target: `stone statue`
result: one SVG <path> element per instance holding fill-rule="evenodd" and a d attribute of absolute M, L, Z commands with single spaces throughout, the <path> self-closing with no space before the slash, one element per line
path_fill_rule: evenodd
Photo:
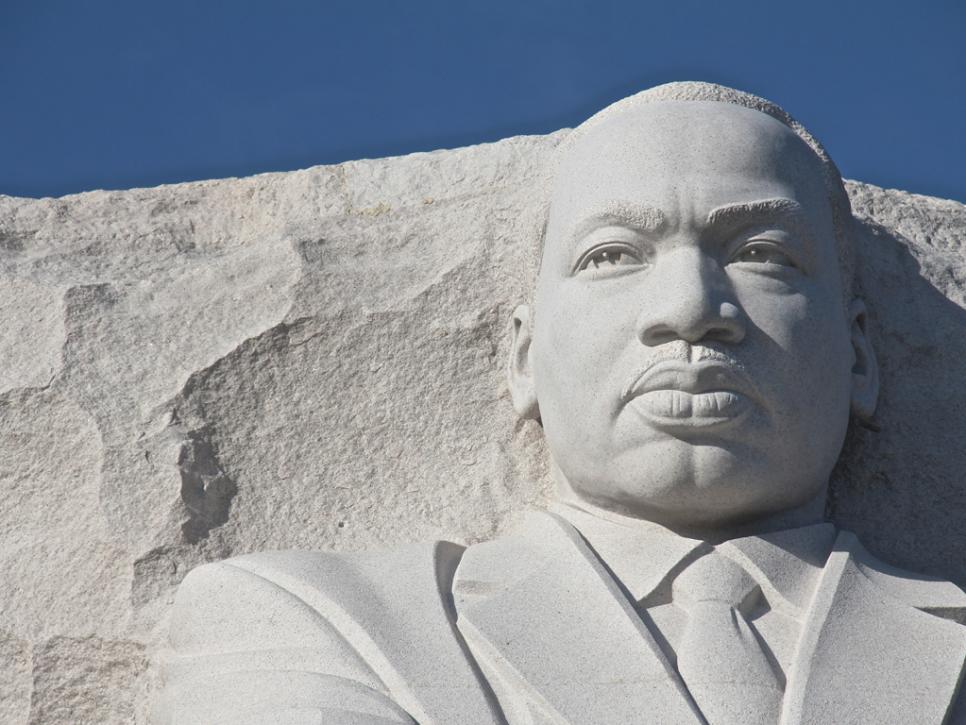
<path fill-rule="evenodd" d="M 358 555 L 294 551 L 248 555 L 195 569 L 182 584 L 173 614 L 159 723 L 420 723 L 424 725 L 607 723 L 936 723 L 965 721 L 966 594 L 953 585 L 900 571 L 872 558 L 852 535 L 823 520 L 827 483 L 850 423 L 870 425 L 878 394 L 876 358 L 867 336 L 866 312 L 853 283 L 852 215 L 839 173 L 819 142 L 775 104 L 741 92 L 704 83 L 676 83 L 651 89 L 609 106 L 573 131 L 559 148 L 543 235 L 541 266 L 532 301 L 513 313 L 509 387 L 518 414 L 540 420 L 551 452 L 558 497 L 547 510 L 533 511 L 511 535 L 468 547 L 438 542 Z"/>

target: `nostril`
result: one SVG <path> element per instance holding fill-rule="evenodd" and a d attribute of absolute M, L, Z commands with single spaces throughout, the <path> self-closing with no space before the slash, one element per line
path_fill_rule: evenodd
<path fill-rule="evenodd" d="M 730 303 L 723 303 L 715 314 L 709 310 L 706 315 L 666 315 L 667 318 L 680 318 L 669 321 L 657 319 L 641 325 L 639 336 L 643 344 L 656 347 L 673 341 L 680 340 L 692 344 L 705 340 L 735 344 L 741 342 L 746 334 L 742 314 L 738 307 Z"/>
<path fill-rule="evenodd" d="M 680 338 L 680 334 L 669 327 L 662 325 L 647 328 L 643 333 L 641 337 L 643 343 L 650 346 L 659 346 Z"/>
<path fill-rule="evenodd" d="M 743 332 L 730 326 L 727 327 L 715 328 L 709 331 L 704 337 L 715 341 L 735 344 L 743 339 Z"/>
<path fill-rule="evenodd" d="M 738 343 L 745 337 L 745 327 L 741 310 L 735 304 L 728 302 L 723 302 L 719 309 L 720 322 L 719 327 L 721 337 L 720 338 L 723 342 Z"/>

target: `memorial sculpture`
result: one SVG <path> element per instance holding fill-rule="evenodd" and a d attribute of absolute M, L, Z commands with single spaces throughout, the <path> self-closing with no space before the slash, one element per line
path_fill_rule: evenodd
<path fill-rule="evenodd" d="M 962 683 L 966 654 L 966 594 L 952 584 L 900 571 L 871 557 L 852 535 L 823 520 L 827 482 L 850 424 L 871 426 L 878 393 L 876 361 L 854 272 L 850 205 L 835 165 L 812 135 L 774 104 L 739 91 L 698 82 L 660 86 L 615 103 L 576 128 L 558 149 L 541 243 L 541 266 L 531 302 L 516 309 L 511 326 L 510 393 L 518 414 L 541 421 L 558 495 L 547 510 L 532 511 L 511 534 L 468 547 L 440 541 L 361 555 L 297 551 L 255 553 L 198 568 L 183 581 L 175 606 L 156 721 L 174 723 L 783 723 L 940 723 L 966 720 Z"/>

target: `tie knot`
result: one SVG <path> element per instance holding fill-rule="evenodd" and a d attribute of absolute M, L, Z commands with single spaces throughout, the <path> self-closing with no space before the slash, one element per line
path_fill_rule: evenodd
<path fill-rule="evenodd" d="M 675 579 L 672 585 L 673 600 L 687 608 L 694 604 L 704 602 L 718 602 L 734 607 L 740 606 L 752 591 L 756 589 L 757 583 L 742 567 L 718 552 L 712 551 L 691 564 Z"/>

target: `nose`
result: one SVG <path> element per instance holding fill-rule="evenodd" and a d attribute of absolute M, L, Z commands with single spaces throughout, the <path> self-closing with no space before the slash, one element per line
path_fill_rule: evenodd
<path fill-rule="evenodd" d="M 681 339 L 693 345 L 704 340 L 736 344 L 744 338 L 746 331 L 745 315 L 733 293 L 730 282 L 719 263 L 696 248 L 690 247 L 675 250 L 666 254 L 649 273 L 649 281 L 658 285 L 638 318 L 638 334 L 644 345 L 655 346 Z"/>

